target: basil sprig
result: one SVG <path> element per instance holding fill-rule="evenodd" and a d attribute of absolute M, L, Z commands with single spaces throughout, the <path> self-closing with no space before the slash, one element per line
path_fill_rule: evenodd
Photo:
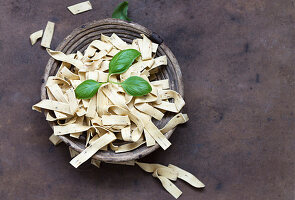
<path fill-rule="evenodd" d="M 121 20 L 132 21 L 128 18 L 127 14 L 128 8 L 128 3 L 129 2 L 125 1 L 121 3 L 115 8 L 115 9 L 112 15 L 112 18 L 123 19 Z"/>
<path fill-rule="evenodd" d="M 147 94 L 151 92 L 152 88 L 148 82 L 142 78 L 137 76 L 132 76 L 120 83 L 114 82 L 109 81 L 109 76 L 113 74 L 120 74 L 125 72 L 131 66 L 135 59 L 141 55 L 137 50 L 133 49 L 126 49 L 128 50 L 123 50 L 118 53 L 114 56 L 110 62 L 109 67 L 109 71 L 108 78 L 107 82 L 99 82 L 90 79 L 83 82 L 75 89 L 76 98 L 81 99 L 88 99 L 93 97 L 97 92 L 100 87 L 105 83 L 113 83 L 121 85 L 127 94 L 134 96 L 142 96 Z"/>

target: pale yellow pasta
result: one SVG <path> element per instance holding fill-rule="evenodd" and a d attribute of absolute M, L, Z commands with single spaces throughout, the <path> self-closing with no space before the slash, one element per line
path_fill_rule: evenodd
<path fill-rule="evenodd" d="M 178 177 L 179 178 L 185 181 L 191 185 L 197 188 L 202 188 L 206 186 L 198 179 L 193 175 L 190 173 L 178 167 L 171 164 L 169 164 L 168 167 L 175 171 L 176 173 L 177 171 Z"/>
<path fill-rule="evenodd" d="M 35 110 L 41 112 L 41 109 L 43 109 L 57 111 L 67 114 L 72 114 L 70 109 L 70 105 L 66 103 L 65 103 L 45 99 L 40 102 L 36 104 L 33 106 L 33 110 Z"/>
<path fill-rule="evenodd" d="M 90 99 L 86 114 L 86 117 L 93 118 L 95 117 L 97 105 L 97 96 L 95 95 Z"/>
<path fill-rule="evenodd" d="M 75 15 L 80 13 L 85 12 L 92 9 L 92 6 L 90 2 L 88 1 L 84 1 L 86 2 L 83 2 L 67 7 L 71 13 Z"/>
<path fill-rule="evenodd" d="M 41 47 L 42 46 L 46 48 L 50 48 L 51 41 L 53 36 L 55 23 L 48 21 L 45 29 L 43 35 L 41 43 Z"/>
<path fill-rule="evenodd" d="M 72 113 L 76 113 L 79 108 L 78 102 L 76 98 L 75 97 L 75 93 L 73 89 L 74 88 L 71 88 L 67 90 L 66 93 L 67 94 L 70 107 L 71 114 Z"/>
<path fill-rule="evenodd" d="M 70 125 L 62 126 L 54 126 L 53 128 L 55 136 L 56 135 L 64 135 L 72 133 L 81 132 L 86 131 L 91 128 L 90 126 L 78 124 L 68 124 Z"/>
<path fill-rule="evenodd" d="M 127 49 L 130 46 L 131 48 L 131 45 L 130 45 L 129 45 L 120 38 L 114 33 L 113 33 L 109 39 L 109 42 L 118 49 L 121 50 Z"/>
<path fill-rule="evenodd" d="M 53 134 L 49 137 L 49 140 L 55 145 L 57 145 L 63 141 L 57 136 Z"/>
<path fill-rule="evenodd" d="M 149 132 L 145 129 L 144 130 L 144 134 L 146 142 L 147 147 L 148 147 L 152 146 L 156 144 L 155 139 L 153 139 L 153 138 Z"/>
<path fill-rule="evenodd" d="M 120 153 L 130 151 L 137 148 L 145 143 L 145 141 L 141 140 L 139 140 L 136 142 L 125 144 L 118 146 L 118 147 L 115 151 L 116 153 Z"/>
<path fill-rule="evenodd" d="M 159 130 L 164 134 L 176 127 L 177 125 L 185 123 L 189 120 L 187 115 L 185 114 L 180 113 L 176 115 L 161 129 Z"/>
<path fill-rule="evenodd" d="M 163 65 L 167 65 L 167 57 L 165 56 L 162 56 L 158 57 L 154 59 L 154 63 L 151 68 L 152 69 L 153 69 L 159 66 Z"/>
<path fill-rule="evenodd" d="M 49 89 L 51 93 L 57 101 L 65 103 L 68 103 L 68 101 L 66 97 L 63 93 L 61 89 L 58 85 L 59 84 L 54 84 L 50 86 L 48 86 L 48 90 Z"/>
<path fill-rule="evenodd" d="M 43 33 L 43 30 L 38 30 L 40 31 L 37 31 L 31 34 L 30 37 L 31 44 L 34 45 L 37 41 L 38 39 L 42 37 Z"/>
<path fill-rule="evenodd" d="M 79 69 L 83 69 L 84 68 L 85 70 L 85 67 L 82 61 L 79 60 L 71 57 L 70 55 L 67 55 L 59 51 L 55 51 L 48 49 L 47 50 L 47 51 L 51 57 L 52 56 L 55 59 L 59 61 L 62 61 L 73 65 Z"/>
<path fill-rule="evenodd" d="M 97 167 L 98 168 L 100 168 L 101 161 L 95 159 L 91 159 L 91 164 Z"/>
<path fill-rule="evenodd" d="M 130 121 L 128 117 L 129 116 L 113 115 L 102 115 L 102 124 L 105 125 L 126 125 L 124 126 L 130 125 Z"/>
<path fill-rule="evenodd" d="M 170 180 L 176 181 L 178 177 L 179 178 L 185 181 L 191 185 L 197 188 L 202 188 L 206 186 L 200 181 L 192 174 L 174 165 L 169 164 L 168 167 L 158 164 L 154 164 L 138 162 L 135 162 L 140 168 L 147 172 L 152 173 L 153 177 L 157 178 L 161 181 L 162 185 L 173 197 L 177 199 L 182 193 L 180 189 L 173 184 Z"/>
<path fill-rule="evenodd" d="M 69 150 L 71 158 L 77 157 L 76 156 L 80 153 L 76 151 L 71 147 L 69 147 Z"/>
<path fill-rule="evenodd" d="M 104 146 L 110 143 L 116 139 L 116 136 L 112 133 L 110 132 L 102 136 L 92 144 L 90 145 L 77 156 L 73 159 L 70 162 L 70 164 L 74 166 L 76 168 L 79 166 L 94 155 L 96 152 Z"/>
<path fill-rule="evenodd" d="M 143 37 L 140 47 L 139 45 L 139 48 L 141 53 L 142 59 L 143 60 L 148 60 L 152 58 L 152 42 L 143 34 L 140 35 Z"/>

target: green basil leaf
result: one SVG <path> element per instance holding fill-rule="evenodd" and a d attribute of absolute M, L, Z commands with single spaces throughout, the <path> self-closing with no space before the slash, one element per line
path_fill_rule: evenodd
<path fill-rule="evenodd" d="M 142 78 L 137 76 L 131 76 L 123 82 L 122 81 L 121 85 L 126 92 L 130 95 L 135 96 L 142 96 L 147 94 L 151 92 L 152 90 L 152 88 L 148 82 Z"/>
<path fill-rule="evenodd" d="M 128 3 L 129 2 L 125 1 L 121 3 L 120 3 L 115 9 L 112 15 L 112 18 L 123 19 L 121 20 L 131 21 L 127 16 L 128 4 Z"/>
<path fill-rule="evenodd" d="M 134 49 L 125 49 L 127 50 L 123 50 L 116 54 L 112 59 L 109 64 L 109 74 L 120 74 L 126 71 L 132 64 L 137 57 L 140 56 L 140 52 Z"/>
<path fill-rule="evenodd" d="M 100 83 L 96 81 L 90 79 L 83 82 L 79 85 L 78 86 L 75 90 L 75 94 L 77 99 L 89 99 L 93 97 L 97 92 L 99 88 L 103 83 Z"/>

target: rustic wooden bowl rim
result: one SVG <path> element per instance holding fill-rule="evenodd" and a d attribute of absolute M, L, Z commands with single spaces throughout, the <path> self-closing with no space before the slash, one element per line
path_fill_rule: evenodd
<path fill-rule="evenodd" d="M 148 29 L 136 23 L 132 22 L 127 22 L 122 20 L 109 18 L 107 19 L 99 20 L 87 23 L 77 28 L 60 43 L 56 49 L 58 51 L 62 51 L 73 38 L 78 34 L 86 30 L 96 26 L 103 25 L 116 25 L 125 26 L 129 28 L 134 29 L 141 32 L 150 38 L 157 34 L 154 33 Z M 115 154 L 114 152 L 106 151 L 98 151 L 92 158 L 103 161 L 108 162 L 119 162 L 139 159 L 151 153 L 160 147 L 157 143 L 156 145 L 150 147 L 142 146 L 132 151 L 128 152 Z M 159 46 L 164 50 L 167 57 L 171 62 L 176 74 L 178 91 L 183 97 L 184 92 L 182 77 L 180 67 L 175 57 L 168 47 L 162 42 Z M 44 74 L 42 81 L 41 92 L 41 98 L 42 100 L 47 98 L 46 90 L 45 86 L 55 61 L 53 58 L 50 58 L 46 66 Z M 80 152 L 85 149 L 76 144 L 73 139 L 69 138 L 65 136 L 59 136 L 63 142 L 67 144 L 76 151 Z M 166 138 L 169 138 L 175 130 L 175 128 L 165 134 Z M 49 122 L 51 128 L 53 128 L 54 122 Z M 45 112 L 46 117 L 47 112 Z"/>

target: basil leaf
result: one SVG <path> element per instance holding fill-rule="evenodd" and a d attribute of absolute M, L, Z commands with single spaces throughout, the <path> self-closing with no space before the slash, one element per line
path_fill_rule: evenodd
<path fill-rule="evenodd" d="M 120 3 L 115 9 L 112 15 L 112 18 L 123 19 L 121 20 L 131 21 L 127 16 L 128 4 L 128 3 L 129 2 L 125 1 L 121 3 Z"/>
<path fill-rule="evenodd" d="M 100 83 L 96 81 L 90 79 L 88 80 L 87 80 L 78 85 L 78 86 L 75 90 L 75 92 L 76 98 L 81 99 L 89 99 L 93 97 L 97 92 L 99 88 L 103 83 Z"/>
<path fill-rule="evenodd" d="M 137 57 L 140 56 L 140 52 L 134 49 L 125 49 L 127 50 L 123 50 L 116 54 L 112 59 L 109 64 L 109 74 L 120 74 L 126 71 L 132 64 Z"/>
<path fill-rule="evenodd" d="M 137 76 L 131 76 L 123 82 L 122 81 L 121 85 L 126 92 L 130 95 L 135 96 L 142 96 L 147 94 L 152 91 L 152 88 L 148 82 L 142 78 Z"/>

